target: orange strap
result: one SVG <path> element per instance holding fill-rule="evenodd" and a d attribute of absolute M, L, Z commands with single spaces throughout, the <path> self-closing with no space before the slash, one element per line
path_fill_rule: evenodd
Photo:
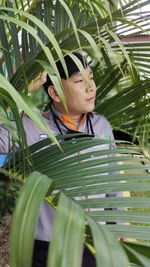
<path fill-rule="evenodd" d="M 71 119 L 70 121 L 70 117 L 68 115 L 64 114 L 60 116 L 59 119 L 69 127 L 75 131 L 77 131 L 79 129 L 83 122 L 86 116 L 86 114 L 83 116 L 79 122 L 79 124 L 77 127 L 75 124 Z"/>

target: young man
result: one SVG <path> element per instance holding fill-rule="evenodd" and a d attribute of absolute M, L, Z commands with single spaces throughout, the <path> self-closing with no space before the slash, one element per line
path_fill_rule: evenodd
<path fill-rule="evenodd" d="M 96 90 L 96 86 L 93 77 L 93 73 L 85 57 L 84 57 L 79 53 L 73 53 L 81 63 L 85 70 L 86 79 L 84 79 L 77 66 L 70 56 L 65 56 L 64 60 L 65 60 L 68 72 L 68 79 L 60 61 L 56 63 L 62 82 L 63 87 L 63 91 L 65 98 L 67 106 L 68 111 L 67 113 L 60 99 L 50 78 L 47 75 L 47 80 L 44 84 L 44 87 L 47 93 L 52 100 L 52 104 L 49 111 L 45 117 L 49 120 L 49 124 L 55 135 L 60 134 L 65 134 L 70 133 L 74 131 L 77 132 L 77 131 L 98 136 L 100 138 L 106 138 L 111 140 L 115 140 L 114 139 L 111 127 L 109 123 L 105 117 L 93 112 L 95 106 Z M 43 229 L 44 231 L 40 233 L 40 224 L 37 231 L 36 242 L 35 240 L 34 261 L 35 263 L 39 255 L 39 251 L 43 251 L 43 254 L 46 253 L 47 242 L 44 246 L 44 242 L 39 240 L 44 237 L 45 229 Z M 96 267 L 95 257 L 91 254 L 87 248 L 84 248 L 83 257 L 82 267 Z M 53 221 L 53 215 L 46 224 L 44 221 L 45 228 L 49 229 L 47 232 L 50 232 L 48 225 Z M 52 209 L 45 202 L 46 207 L 45 208 L 45 214 L 49 214 L 46 212 L 51 209 L 52 214 Z M 43 221 L 44 217 L 42 213 L 39 220 L 39 224 Z M 110 149 L 113 147 L 110 145 L 105 145 L 105 149 Z M 48 241 L 48 240 L 46 235 L 44 240 Z M 35 264 L 33 264 L 33 267 L 39 266 Z M 46 266 L 41 264 L 41 267 Z M 39 258 L 42 258 L 40 254 Z M 44 212 L 44 206 L 43 209 Z"/>
<path fill-rule="evenodd" d="M 85 71 L 86 80 L 84 79 L 77 66 L 69 55 L 64 57 L 68 72 L 68 79 L 65 73 L 60 61 L 56 63 L 62 82 L 64 96 L 65 96 L 68 111 L 67 113 L 60 99 L 50 78 L 47 75 L 47 80 L 44 84 L 44 88 L 52 100 L 52 104 L 48 113 L 43 115 L 55 135 L 69 133 L 73 131 L 77 131 L 97 136 L 102 139 L 106 138 L 114 141 L 114 139 L 111 127 L 109 123 L 105 117 L 93 112 L 95 106 L 96 88 L 92 71 L 85 57 L 84 57 L 79 53 L 74 53 L 74 55 L 81 63 Z M 51 239 L 51 230 L 55 216 L 55 211 L 45 202 L 43 202 L 36 232 L 36 236 L 33 259 L 33 263 L 32 267 L 45 267 L 47 255 L 48 245 Z M 27 117 L 24 117 L 23 120 L 29 146 L 30 145 L 39 141 L 39 140 L 47 137 L 45 133 Z M 9 138 L 7 130 L 3 127 L 0 127 L 0 152 L 8 152 Z M 82 267 L 95 267 L 96 265 L 94 256 L 85 247 L 83 254 L 83 260 Z M 105 145 L 105 149 L 112 149 L 111 145 Z"/>

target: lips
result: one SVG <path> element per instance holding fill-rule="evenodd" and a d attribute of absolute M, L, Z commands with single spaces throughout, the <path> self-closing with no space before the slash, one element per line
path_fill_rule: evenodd
<path fill-rule="evenodd" d="M 90 101 L 95 100 L 95 97 L 89 97 L 91 98 L 87 98 L 86 101 Z"/>

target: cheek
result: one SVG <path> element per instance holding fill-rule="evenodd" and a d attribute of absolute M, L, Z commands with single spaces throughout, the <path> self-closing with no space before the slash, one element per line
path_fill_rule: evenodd
<path fill-rule="evenodd" d="M 93 85 L 93 89 L 96 93 L 97 88 L 96 87 L 95 81 Z"/>
<path fill-rule="evenodd" d="M 83 99 L 80 95 L 76 94 L 72 95 L 74 96 L 69 96 L 67 100 L 68 106 L 73 107 L 71 108 L 75 107 L 76 109 L 80 109 L 81 105 L 83 106 Z"/>
<path fill-rule="evenodd" d="M 65 94 L 65 99 L 66 101 L 68 106 L 74 105 L 76 101 L 77 100 L 75 95 L 71 94 L 67 94 L 69 93 Z"/>

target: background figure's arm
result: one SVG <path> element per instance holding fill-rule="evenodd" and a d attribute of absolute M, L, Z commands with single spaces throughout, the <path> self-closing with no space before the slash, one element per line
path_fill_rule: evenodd
<path fill-rule="evenodd" d="M 1 124 L 0 127 L 0 153 L 8 153 L 8 151 L 10 140 L 10 136 L 8 131 L 5 127 L 5 126 Z"/>
<path fill-rule="evenodd" d="M 0 167 L 3 167 L 4 164 L 8 153 L 9 148 L 10 138 L 9 140 L 10 136 L 8 131 L 1 123 L 0 128 Z"/>
<path fill-rule="evenodd" d="M 35 91 L 37 89 L 45 83 L 46 81 L 47 72 L 45 71 L 41 73 L 40 73 L 36 79 L 32 80 L 28 86 L 28 91 L 31 92 Z"/>

